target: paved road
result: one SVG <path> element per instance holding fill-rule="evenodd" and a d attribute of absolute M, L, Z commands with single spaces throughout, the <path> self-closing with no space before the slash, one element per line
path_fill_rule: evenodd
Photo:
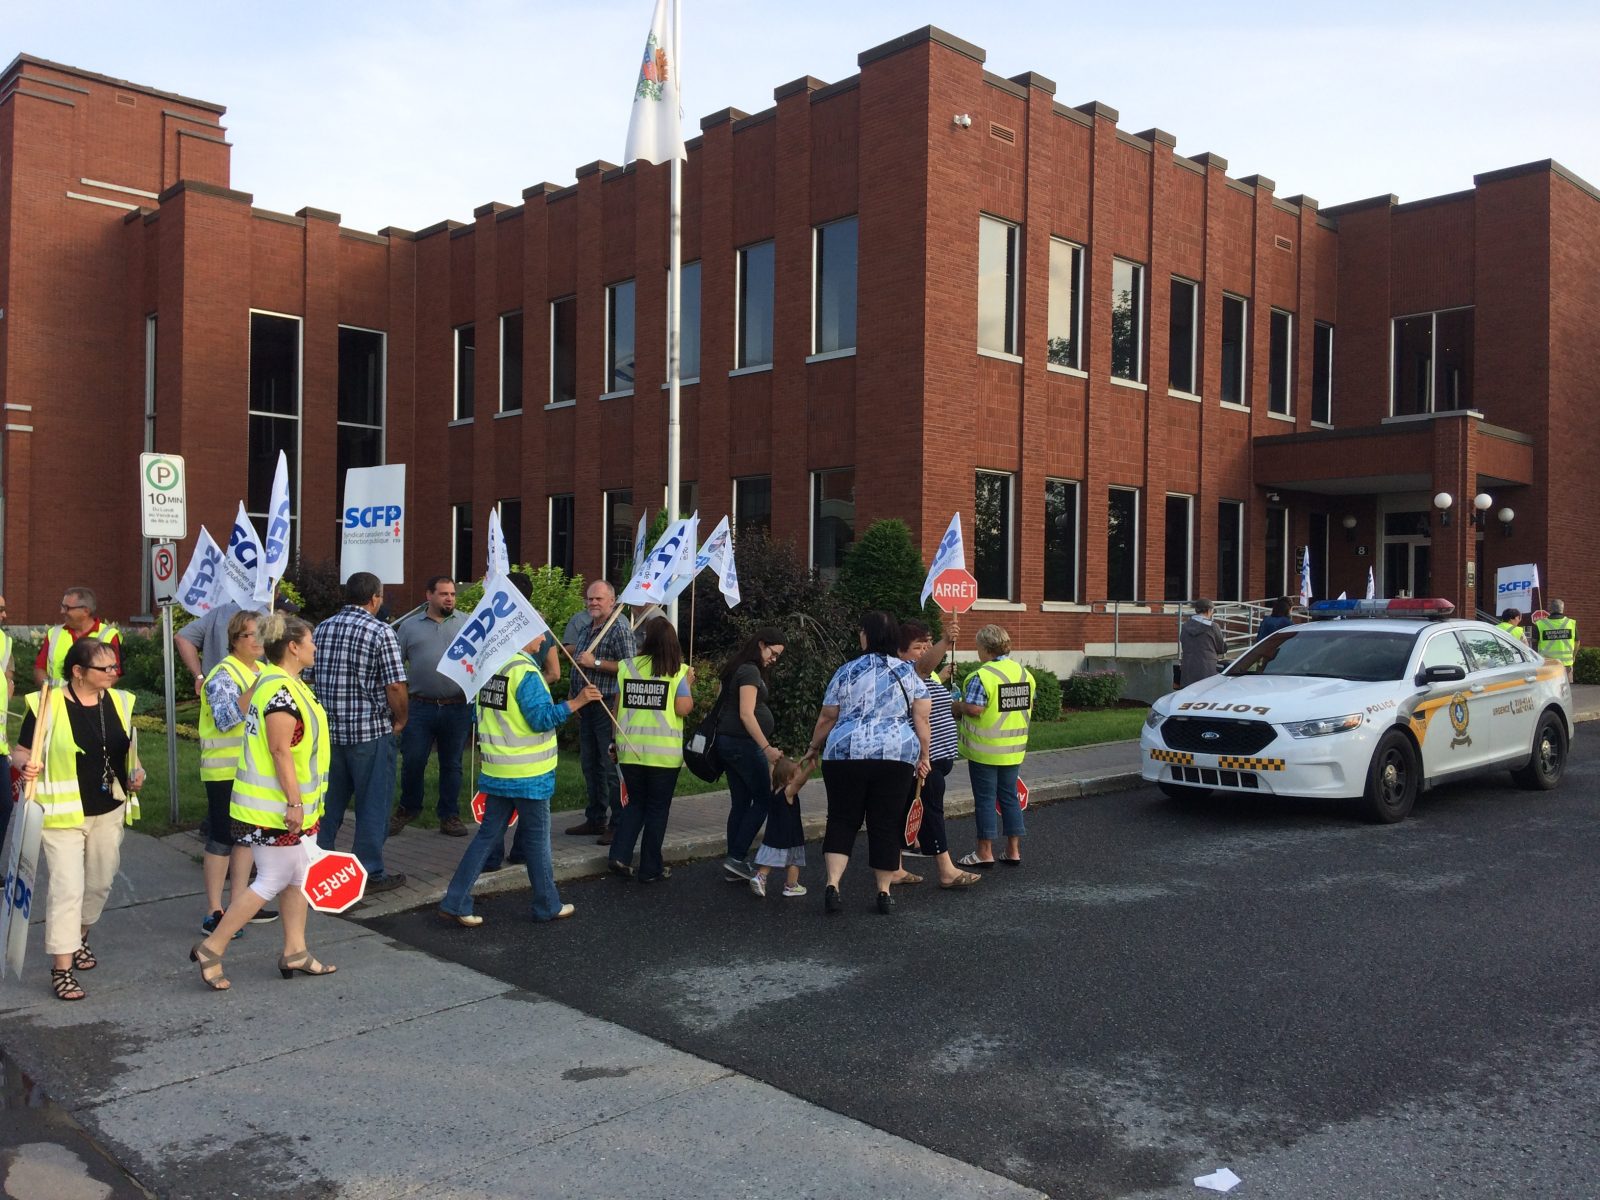
<path fill-rule="evenodd" d="M 1022 868 L 995 868 L 971 894 L 905 888 L 892 918 L 872 913 L 862 845 L 846 882 L 846 914 L 824 918 L 818 884 L 806 899 L 758 901 L 707 864 L 679 870 L 667 885 L 645 888 L 610 878 L 563 886 L 580 913 L 563 938 L 527 924 L 524 895 L 488 897 L 479 907 L 488 924 L 474 933 L 444 928 L 427 910 L 373 922 L 394 937 L 664 1041 L 901 1136 L 1062 1197 L 1195 1196 L 1192 1177 L 1226 1164 L 1246 1180 L 1235 1194 L 1288 1198 L 1506 1195 L 1561 1198 L 1595 1194 L 1600 1169 L 1600 818 L 1600 748 L 1580 738 L 1565 786 L 1552 796 L 1514 791 L 1501 776 L 1433 792 L 1400 827 L 1369 827 L 1337 809 L 1254 800 L 1179 807 L 1146 789 L 1035 810 Z"/>

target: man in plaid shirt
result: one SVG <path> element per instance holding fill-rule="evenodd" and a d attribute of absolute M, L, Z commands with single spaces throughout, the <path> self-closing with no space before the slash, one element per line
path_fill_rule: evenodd
<path fill-rule="evenodd" d="M 614 736 L 613 716 L 617 707 L 619 663 L 637 654 L 633 631 L 625 615 L 619 616 L 591 652 L 590 643 L 610 619 L 617 603 L 615 588 L 605 580 L 595 580 L 586 590 L 587 621 L 575 619 L 563 634 L 563 643 L 568 645 L 580 670 L 600 691 L 603 705 L 589 704 L 579 710 L 580 759 L 588 796 L 584 822 L 565 830 L 568 835 L 598 835 L 599 845 L 610 845 L 620 809 L 620 777 L 611 753 Z"/>
<path fill-rule="evenodd" d="M 383 892 L 403 885 L 406 876 L 384 871 L 383 853 L 396 779 L 398 736 L 407 721 L 408 701 L 405 671 L 398 641 L 390 627 L 375 615 L 384 602 L 382 583 L 373 573 L 357 572 L 345 584 L 345 607 L 315 627 L 315 667 L 306 673 L 329 717 L 332 753 L 324 813 L 318 834 L 318 846 L 331 851 L 348 806 L 354 797 L 355 834 L 353 852 L 368 872 L 367 892 Z"/>

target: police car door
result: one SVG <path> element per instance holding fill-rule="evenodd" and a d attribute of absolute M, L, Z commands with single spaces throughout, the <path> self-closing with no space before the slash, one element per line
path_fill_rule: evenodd
<path fill-rule="evenodd" d="M 1486 626 L 1483 630 L 1463 631 L 1462 640 L 1476 669 L 1473 678 L 1483 684 L 1489 732 L 1494 745 L 1491 761 L 1527 754 L 1532 742 L 1534 726 L 1538 716 L 1535 689 L 1539 664 L 1532 653 Z"/>
<path fill-rule="evenodd" d="M 1494 754 L 1488 733 L 1489 724 L 1483 687 L 1464 648 L 1453 630 L 1443 630 L 1429 634 L 1419 662 L 1419 671 L 1434 667 L 1458 667 L 1465 676 L 1459 680 L 1446 680 L 1424 685 L 1425 689 L 1416 699 L 1411 715 L 1413 732 L 1417 732 L 1422 747 L 1423 773 L 1426 777 L 1437 777 L 1472 768 L 1491 760 Z"/>

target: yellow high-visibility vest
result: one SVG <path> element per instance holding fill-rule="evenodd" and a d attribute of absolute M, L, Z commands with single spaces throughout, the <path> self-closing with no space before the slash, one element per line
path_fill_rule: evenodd
<path fill-rule="evenodd" d="M 627 764 L 674 769 L 682 766 L 684 719 L 677 714 L 675 700 L 688 669 L 685 664 L 671 677 L 656 676 L 650 657 L 641 655 L 618 663 L 618 719 L 620 730 L 617 746 L 618 762 Z"/>
<path fill-rule="evenodd" d="M 274 665 L 263 668 L 245 718 L 243 746 L 231 793 L 230 814 L 233 819 L 264 828 L 286 829 L 288 801 L 277 775 L 268 741 L 266 707 L 280 691 L 287 690 L 296 704 L 305 732 L 291 750 L 302 810 L 301 827 L 309 830 L 321 816 L 331 758 L 331 743 L 327 715 L 308 686 Z"/>
<path fill-rule="evenodd" d="M 209 696 L 209 687 L 219 672 L 226 672 L 238 687 L 241 695 L 248 689 L 253 678 L 260 670 L 259 666 L 253 669 L 230 654 L 218 663 L 204 680 L 199 727 L 201 746 L 200 778 L 204 782 L 233 780 L 241 756 L 245 735 L 243 722 L 226 731 L 220 730 L 216 724 Z"/>
<path fill-rule="evenodd" d="M 35 787 L 35 798 L 44 809 L 43 827 L 48 828 L 70 828 L 85 823 L 77 771 L 77 761 L 81 751 L 72 732 L 64 688 L 52 687 L 47 690 L 51 698 L 50 723 L 42 771 Z M 135 763 L 131 739 L 134 698 L 131 692 L 110 688 L 109 693 L 122 728 L 131 738 L 124 772 L 131 779 Z M 130 790 L 124 809 L 124 822 L 130 825 L 139 818 L 138 795 Z M 27 707 L 37 723 L 40 719 L 39 691 L 26 696 Z"/>
<path fill-rule="evenodd" d="M 75 640 L 64 625 L 50 627 L 45 636 L 47 652 L 46 657 L 47 681 L 58 686 L 65 682 L 64 666 L 66 656 Z M 83 635 L 109 644 L 119 635 L 116 626 L 102 622 L 98 629 Z"/>
<path fill-rule="evenodd" d="M 542 732 L 532 729 L 517 703 L 516 695 L 522 681 L 530 670 L 543 683 L 537 664 L 525 653 L 519 652 L 502 671 L 489 679 L 480 690 L 477 699 L 477 726 L 483 775 L 492 779 L 518 779 L 535 777 L 555 771 L 557 762 L 557 740 L 555 731 Z"/>
<path fill-rule="evenodd" d="M 1573 664 L 1578 646 L 1575 621 L 1568 616 L 1545 618 L 1535 622 L 1535 628 L 1538 632 L 1538 648 L 1544 656 L 1569 667 Z"/>
<path fill-rule="evenodd" d="M 1525 641 L 1525 635 L 1522 627 L 1510 622 L 1499 622 L 1496 627 L 1501 632 L 1519 641 Z"/>
<path fill-rule="evenodd" d="M 962 716 L 957 727 L 961 755 L 970 761 L 987 765 L 1016 765 L 1022 762 L 1026 752 L 1035 686 L 1031 672 L 1009 658 L 997 658 L 981 665 L 976 673 L 982 680 L 987 698 L 985 709 L 979 717 Z"/>

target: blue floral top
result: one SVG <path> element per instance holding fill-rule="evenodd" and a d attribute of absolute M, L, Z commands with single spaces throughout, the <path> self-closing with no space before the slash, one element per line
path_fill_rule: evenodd
<path fill-rule="evenodd" d="M 822 703 L 839 708 L 839 717 L 828 737 L 822 756 L 824 760 L 888 760 L 916 764 L 922 750 L 912 719 L 912 706 L 916 700 L 930 698 L 926 683 L 918 678 L 912 665 L 896 658 L 868 653 L 843 665 L 831 679 Z"/>

